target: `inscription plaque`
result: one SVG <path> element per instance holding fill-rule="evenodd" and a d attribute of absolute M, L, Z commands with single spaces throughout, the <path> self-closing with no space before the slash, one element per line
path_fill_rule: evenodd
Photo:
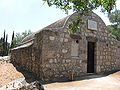
<path fill-rule="evenodd" d="M 88 20 L 88 29 L 93 30 L 97 30 L 97 22 L 92 20 Z"/>
<path fill-rule="evenodd" d="M 78 48 L 79 44 L 74 41 L 73 40 L 71 47 L 71 56 L 74 57 L 78 57 L 78 50 L 79 46 Z"/>

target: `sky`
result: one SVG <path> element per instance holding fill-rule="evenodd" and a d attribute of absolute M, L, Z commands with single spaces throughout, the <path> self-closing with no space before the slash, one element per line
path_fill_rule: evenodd
<path fill-rule="evenodd" d="M 66 13 L 61 10 L 54 7 L 48 7 L 47 3 L 46 5 L 42 0 L 0 0 L 0 37 L 2 37 L 4 32 L 4 29 L 8 35 L 9 41 L 10 42 L 13 30 L 16 33 L 20 32 L 24 32 L 26 30 L 31 30 L 33 32 L 37 31 L 50 24 L 68 15 Z M 107 25 L 111 24 L 110 23 L 107 17 L 108 16 L 100 12 L 100 9 L 95 10 L 93 11 L 98 14 L 103 20 L 106 24 Z M 118 8 L 120 4 L 120 0 L 118 0 L 117 2 L 117 6 Z M 72 12 L 68 13 L 71 14 L 72 14 Z"/>

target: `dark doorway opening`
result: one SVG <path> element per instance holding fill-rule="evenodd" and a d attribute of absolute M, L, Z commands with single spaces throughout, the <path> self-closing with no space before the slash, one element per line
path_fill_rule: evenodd
<path fill-rule="evenodd" d="M 94 55 L 95 43 L 93 42 L 88 42 L 88 49 L 87 54 L 88 52 L 87 57 L 88 57 L 87 64 L 87 73 L 94 73 Z"/>

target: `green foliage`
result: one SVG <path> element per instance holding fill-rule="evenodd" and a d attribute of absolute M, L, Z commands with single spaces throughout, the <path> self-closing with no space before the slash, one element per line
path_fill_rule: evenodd
<path fill-rule="evenodd" d="M 113 9 L 115 5 L 116 0 L 42 0 L 46 2 L 47 2 L 48 5 L 51 6 L 55 5 L 56 7 L 61 9 L 65 11 L 66 12 L 68 12 L 68 10 L 79 11 L 91 10 L 95 9 L 99 7 L 101 7 L 103 11 L 105 11 L 110 12 L 112 9 L 113 11 Z"/>
<path fill-rule="evenodd" d="M 8 42 L 8 36 L 4 30 L 4 33 L 2 38 L 1 36 L 0 43 L 0 56 L 4 56 L 8 55 L 8 54 L 10 50 L 10 49 L 14 48 L 19 45 L 23 38 L 24 38 L 33 32 L 29 31 L 31 30 L 20 33 L 16 33 L 16 35 L 14 34 L 14 30 L 12 35 L 11 46 Z"/>
<path fill-rule="evenodd" d="M 61 8 L 60 9 L 65 11 L 67 14 L 69 10 L 72 10 L 77 12 L 81 12 L 80 16 L 85 15 L 85 11 L 87 12 L 91 10 L 96 9 L 99 7 L 101 7 L 101 11 L 104 12 L 108 11 L 107 12 L 109 13 L 114 9 L 116 0 L 44 0 L 42 1 L 47 2 L 48 6 L 53 6 L 54 4 L 57 8 Z M 69 27 L 69 31 L 67 32 L 72 33 L 76 33 L 79 28 L 78 25 L 82 24 L 82 20 L 80 19 L 76 19 L 78 20 L 71 22 L 73 23 L 70 23 L 68 27 Z"/>
<path fill-rule="evenodd" d="M 73 21 L 70 25 L 69 23 L 69 27 L 68 25 L 69 29 L 68 32 L 71 34 L 76 33 L 79 28 L 78 26 L 79 22 L 78 24 L 77 21 Z"/>
<path fill-rule="evenodd" d="M 75 21 L 74 21 L 68 25 L 69 31 L 68 29 L 69 34 L 73 34 L 77 32 L 78 32 L 79 28 L 80 30 L 80 25 L 84 24 L 82 21 L 82 19 L 80 19 L 80 16 L 77 16 Z"/>
<path fill-rule="evenodd" d="M 14 48 L 18 46 L 24 38 L 32 33 L 29 29 L 28 31 L 27 31 L 20 33 L 16 33 L 15 37 L 13 32 L 13 34 L 11 44 L 11 48 Z M 14 38 L 13 39 L 13 37 L 14 37 Z"/>
<path fill-rule="evenodd" d="M 112 25 L 107 26 L 111 34 L 114 38 L 120 37 L 120 10 L 115 10 L 115 11 L 109 14 L 108 13 L 108 17 L 110 21 L 112 24 Z"/>
<path fill-rule="evenodd" d="M 114 24 L 120 24 L 120 10 L 116 10 L 113 12 L 108 14 L 108 17 L 111 23 Z"/>
<path fill-rule="evenodd" d="M 120 37 L 120 28 L 117 28 L 117 25 L 108 25 L 107 28 L 108 28 L 110 33 L 112 37 L 116 39 L 116 38 Z"/>

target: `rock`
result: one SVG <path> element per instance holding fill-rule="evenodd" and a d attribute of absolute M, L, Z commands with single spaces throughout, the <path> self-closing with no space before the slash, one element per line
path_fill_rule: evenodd
<path fill-rule="evenodd" d="M 0 90 L 19 90 L 19 88 L 20 88 L 27 84 L 25 80 L 25 78 L 21 78 L 14 80 L 9 83 L 6 85 L 0 88 Z"/>
<path fill-rule="evenodd" d="M 63 54 L 64 53 L 65 53 L 69 52 L 65 49 L 62 49 Z"/>
<path fill-rule="evenodd" d="M 0 61 L 5 62 L 10 62 L 10 56 L 3 56 L 5 57 L 0 57 Z"/>
<path fill-rule="evenodd" d="M 50 41 L 51 40 L 55 40 L 55 37 L 51 36 L 49 36 Z"/>
<path fill-rule="evenodd" d="M 4 86 L 0 88 L 0 90 L 44 90 L 44 88 L 40 82 L 39 81 L 35 81 L 31 83 L 30 84 L 26 82 L 25 78 L 21 78 L 19 79 L 13 80 L 13 81 Z"/>
<path fill-rule="evenodd" d="M 44 88 L 40 82 L 39 81 L 35 81 L 33 82 L 29 85 L 26 87 L 25 86 L 26 89 L 24 90 L 44 90 Z"/>
<path fill-rule="evenodd" d="M 68 39 L 64 39 L 65 42 L 68 42 Z"/>

